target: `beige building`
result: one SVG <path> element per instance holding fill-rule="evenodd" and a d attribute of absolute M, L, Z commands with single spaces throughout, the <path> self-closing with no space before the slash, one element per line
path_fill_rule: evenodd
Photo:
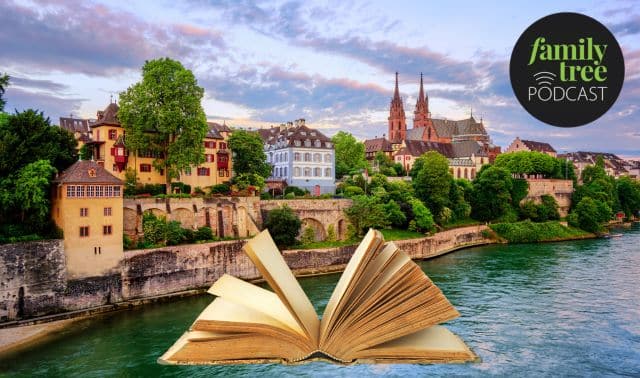
<path fill-rule="evenodd" d="M 119 106 L 115 103 L 110 103 L 104 110 L 97 113 L 97 121 L 88 124 L 90 130 L 88 138 L 86 134 L 77 134 L 79 142 L 83 142 L 92 147 L 93 159 L 113 175 L 124 181 L 127 168 L 135 170 L 138 184 L 164 184 L 166 180 L 164 170 L 157 170 L 153 165 L 154 159 L 163 157 L 151 151 L 139 151 L 135 153 L 125 149 L 125 132 L 118 119 Z M 229 181 L 232 175 L 232 167 L 231 154 L 228 148 L 228 139 L 232 130 L 225 124 L 221 125 L 208 121 L 209 130 L 203 141 L 205 153 L 205 160 L 201 165 L 185 170 L 175 182 L 182 182 L 191 186 L 193 191 L 197 186 L 203 188 Z M 67 121 L 61 117 L 60 123 L 70 127 L 79 124 L 79 120 Z"/>
<path fill-rule="evenodd" d="M 553 157 L 557 157 L 557 153 L 555 149 L 551 145 L 547 143 L 528 140 L 521 140 L 518 136 L 509 146 L 504 153 L 516 152 L 521 151 L 534 151 L 541 152 Z"/>
<path fill-rule="evenodd" d="M 89 277 L 103 275 L 117 266 L 123 254 L 123 182 L 93 161 L 78 161 L 56 177 L 52 191 L 52 216 L 57 226 L 61 228 L 64 234 L 64 247 L 68 278 Z"/>

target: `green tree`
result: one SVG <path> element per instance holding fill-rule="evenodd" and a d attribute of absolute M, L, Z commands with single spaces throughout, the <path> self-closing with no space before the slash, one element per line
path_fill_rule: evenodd
<path fill-rule="evenodd" d="M 290 246 L 296 243 L 296 238 L 299 233 L 302 222 L 292 209 L 285 205 L 283 206 L 269 211 L 264 225 L 266 229 L 268 229 L 275 243 L 279 246 Z"/>
<path fill-rule="evenodd" d="M 270 176 L 271 172 L 271 166 L 267 163 L 262 140 L 257 133 L 243 130 L 235 130 L 229 139 L 229 146 L 233 153 L 233 166 L 235 174 L 254 174 L 266 178 Z"/>
<path fill-rule="evenodd" d="M 6 103 L 6 101 L 4 98 L 5 91 L 9 84 L 10 78 L 5 72 L 4 74 L 0 75 L 0 112 L 4 111 L 4 107 Z"/>
<path fill-rule="evenodd" d="M 588 197 L 584 197 L 577 205 L 575 209 L 577 224 L 580 228 L 586 231 L 595 233 L 602 230 L 602 224 L 611 218 L 611 210 L 606 203 Z"/>
<path fill-rule="evenodd" d="M 393 200 L 389 200 L 384 206 L 384 210 L 386 215 L 387 221 L 394 227 L 401 228 L 406 224 L 407 220 L 406 216 L 399 205 Z"/>
<path fill-rule="evenodd" d="M 335 153 L 336 178 L 340 178 L 345 175 L 355 173 L 359 170 L 364 169 L 368 166 L 365 157 L 365 147 L 363 143 L 357 141 L 355 137 L 351 134 L 343 131 L 340 131 L 331 138 L 334 145 Z"/>
<path fill-rule="evenodd" d="M 22 223 L 25 222 L 33 223 L 47 222 L 50 210 L 49 194 L 50 181 L 57 170 L 46 160 L 39 160 L 25 166 L 15 175 L 5 178 L 0 185 L 2 192 L 1 197 L 2 207 L 6 215 L 10 218 L 12 217 Z"/>
<path fill-rule="evenodd" d="M 471 205 L 472 209 L 471 215 L 475 219 L 483 221 L 488 221 L 496 219 L 505 215 L 512 210 L 512 205 L 511 191 L 513 186 L 511 174 L 507 169 L 493 166 L 486 166 L 481 169 L 473 183 L 473 193 Z"/>
<path fill-rule="evenodd" d="M 30 109 L 9 115 L 5 123 L 0 123 L 0 178 L 6 177 L 18 171 L 28 164 L 41 160 L 48 160 L 54 168 L 61 172 L 77 160 L 76 141 L 71 133 L 61 128 L 51 126 L 49 118 L 44 118 L 43 113 Z"/>
<path fill-rule="evenodd" d="M 167 58 L 162 58 L 146 62 L 142 69 L 142 80 L 120 94 L 120 105 L 118 117 L 127 135 L 126 142 L 127 148 L 132 151 L 149 151 L 159 154 L 153 163 L 155 169 L 164 170 L 166 191 L 169 194 L 171 179 L 179 177 L 180 172 L 204 161 L 204 153 L 203 140 L 208 130 L 205 114 L 201 105 L 204 89 L 198 85 L 192 72 L 184 68 L 180 62 Z"/>
<path fill-rule="evenodd" d="M 429 151 L 417 160 L 422 160 L 421 167 L 413 181 L 416 197 L 422 201 L 437 218 L 442 211 L 449 203 L 450 188 L 453 178 L 449 171 L 448 159 L 435 151 Z"/>
<path fill-rule="evenodd" d="M 370 228 L 377 228 L 375 229 L 385 228 L 390 224 L 386 217 L 384 205 L 378 202 L 377 198 L 363 195 L 353 196 L 353 203 L 351 207 L 344 210 L 345 213 L 358 235 L 361 235 Z"/>
<path fill-rule="evenodd" d="M 93 149 L 88 144 L 84 144 L 80 149 L 78 154 L 80 159 L 85 161 L 92 160 L 93 156 Z"/>
<path fill-rule="evenodd" d="M 617 192 L 621 208 L 625 213 L 628 218 L 632 216 L 637 216 L 640 209 L 640 182 L 632 179 L 626 176 L 617 179 Z"/>
<path fill-rule="evenodd" d="M 414 216 L 413 222 L 415 222 L 415 226 L 417 231 L 424 232 L 429 232 L 433 230 L 435 226 L 435 223 L 431 212 L 421 201 L 417 199 L 413 199 L 411 202 L 412 209 Z"/>

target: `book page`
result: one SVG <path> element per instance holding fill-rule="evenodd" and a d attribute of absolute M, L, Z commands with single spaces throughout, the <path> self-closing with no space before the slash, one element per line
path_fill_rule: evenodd
<path fill-rule="evenodd" d="M 243 248 L 269 285 L 275 292 L 296 319 L 301 328 L 305 331 L 309 339 L 316 345 L 318 345 L 320 322 L 318 317 L 312 304 L 287 265 L 283 257 L 273 241 L 268 231 L 269 230 L 265 230 L 249 241 Z"/>
<path fill-rule="evenodd" d="M 208 291 L 208 293 L 218 296 L 227 301 L 242 305 L 246 307 L 263 313 L 279 321 L 295 332 L 301 335 L 301 337 L 306 337 L 306 334 L 300 326 L 295 318 L 275 293 L 260 287 L 226 274 L 224 274 Z"/>
<path fill-rule="evenodd" d="M 369 260 L 373 258 L 371 251 L 376 249 L 382 242 L 382 238 L 380 232 L 373 229 L 370 229 L 354 253 L 339 280 L 328 302 L 323 315 L 321 325 L 321 332 L 323 341 L 327 337 L 336 314 L 344 303 L 344 297 L 349 287 L 355 285 L 354 281 L 362 272 L 364 266 Z"/>

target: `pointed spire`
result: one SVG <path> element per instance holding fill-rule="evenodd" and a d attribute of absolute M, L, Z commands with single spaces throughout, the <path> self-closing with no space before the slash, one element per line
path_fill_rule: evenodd
<path fill-rule="evenodd" d="M 420 76 L 420 85 L 419 96 L 419 100 L 421 100 L 425 98 L 423 84 L 423 74 L 421 71 Z"/>
<path fill-rule="evenodd" d="M 394 99 L 399 99 L 400 95 L 399 97 L 398 77 L 398 72 L 396 72 L 395 75 L 396 76 L 395 80 L 395 84 Z"/>

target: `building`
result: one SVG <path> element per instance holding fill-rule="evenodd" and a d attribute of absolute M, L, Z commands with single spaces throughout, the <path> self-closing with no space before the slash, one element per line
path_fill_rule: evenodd
<path fill-rule="evenodd" d="M 272 174 L 268 181 L 274 181 L 281 180 L 290 186 L 294 186 L 309 190 L 312 194 L 317 195 L 335 192 L 335 153 L 333 144 L 329 138 L 319 131 L 307 126 L 304 119 L 298 119 L 294 123 L 290 122 L 276 127 L 262 129 L 258 131 L 264 143 L 264 147 L 268 162 L 273 166 Z"/>
<path fill-rule="evenodd" d="M 52 195 L 52 217 L 58 227 L 64 232 L 64 247 L 68 276 L 72 278 L 87 277 L 104 275 L 117 266 L 123 254 L 123 181 L 111 174 L 95 161 L 77 161 L 53 180 Z"/>
<path fill-rule="evenodd" d="M 543 153 L 553 157 L 557 157 L 557 152 L 549 143 L 527 140 L 523 140 L 517 137 L 515 139 L 509 146 L 505 151 L 505 153 L 524 151 L 535 151 Z"/>
<path fill-rule="evenodd" d="M 152 162 L 157 158 L 162 158 L 160 154 L 149 151 L 130 152 L 125 145 L 125 132 L 119 121 L 117 116 L 119 108 L 116 102 L 112 102 L 102 111 L 98 111 L 95 123 L 84 120 L 89 128 L 88 134 L 79 133 L 78 140 L 90 146 L 94 160 L 112 174 L 124 181 L 127 169 L 135 170 L 137 181 L 141 184 L 164 184 L 166 181 L 164 169 L 155 169 Z M 198 187 L 205 187 L 229 181 L 232 175 L 232 158 L 228 146 L 228 139 L 232 130 L 225 124 L 221 125 L 208 121 L 209 129 L 204 139 L 205 161 L 200 165 L 186 170 L 173 182 L 182 182 L 191 186 L 192 190 Z M 75 126 L 77 120 L 69 121 L 65 118 L 61 118 L 60 123 L 66 128 Z"/>
<path fill-rule="evenodd" d="M 81 147 L 92 138 L 90 136 L 91 132 L 90 125 L 90 121 L 86 119 L 75 118 L 72 116 L 68 117 L 60 117 L 60 127 L 68 131 L 74 135 L 74 137 L 78 142 L 78 149 L 83 148 Z"/>
<path fill-rule="evenodd" d="M 390 157 L 396 162 L 401 164 L 409 171 L 415 160 L 423 154 L 429 151 L 436 151 L 449 159 L 450 169 L 454 177 L 473 179 L 483 164 L 493 162 L 500 151 L 500 147 L 493 144 L 484 126 L 482 119 L 478 122 L 471 113 L 469 118 L 457 121 L 433 118 L 429 109 L 429 99 L 424 89 L 423 78 L 421 74 L 418 98 L 415 107 L 412 129 L 407 129 L 404 109 L 398 86 L 398 74 L 396 73 L 394 93 L 391 100 L 388 121 L 388 134 L 381 137 L 364 141 L 367 160 L 372 160 L 377 153 L 381 152 Z"/>
<path fill-rule="evenodd" d="M 581 180 L 583 170 L 589 166 L 595 165 L 599 157 L 603 157 L 604 167 L 607 174 L 614 177 L 627 176 L 630 174 L 628 168 L 633 170 L 634 164 L 627 161 L 614 154 L 610 153 L 594 152 L 579 151 L 560 155 L 559 158 L 564 158 L 572 162 L 574 166 L 576 175 Z"/>

